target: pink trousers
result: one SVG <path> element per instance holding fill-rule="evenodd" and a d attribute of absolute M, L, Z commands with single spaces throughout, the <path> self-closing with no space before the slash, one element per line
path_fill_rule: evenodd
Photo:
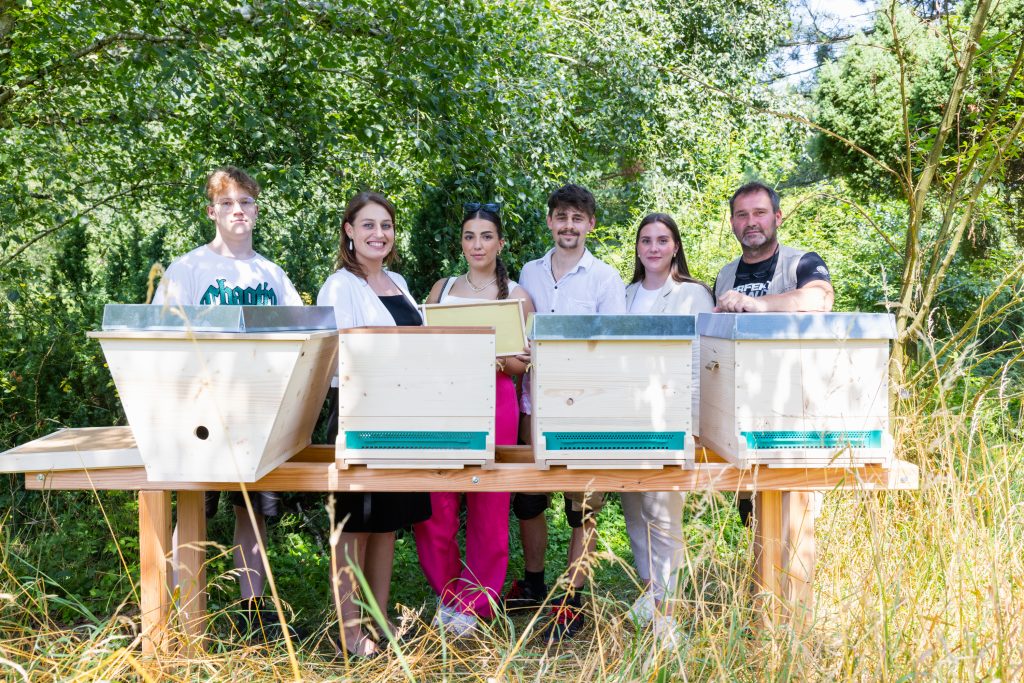
<path fill-rule="evenodd" d="M 498 602 L 507 571 L 509 540 L 508 532 L 510 493 L 472 493 L 432 492 L 431 496 L 432 516 L 426 521 L 413 526 L 420 564 L 429 583 L 445 606 L 484 618 L 493 617 L 492 602 Z M 518 405 L 514 384 L 508 376 L 500 371 L 497 375 L 496 426 L 495 442 L 499 445 L 515 444 L 518 430 Z M 460 502 L 464 494 L 467 502 L 465 563 L 461 561 L 458 543 Z"/>

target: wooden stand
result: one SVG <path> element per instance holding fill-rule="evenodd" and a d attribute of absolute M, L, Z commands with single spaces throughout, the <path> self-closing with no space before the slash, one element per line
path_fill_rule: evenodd
<path fill-rule="evenodd" d="M 757 491 L 753 522 L 756 530 L 756 580 L 766 596 L 764 612 L 767 623 L 801 628 L 813 615 L 814 529 L 810 508 L 812 492 L 840 489 L 875 490 L 918 488 L 918 470 L 914 465 L 895 460 L 889 468 L 866 466 L 850 472 L 839 468 L 736 469 L 708 451 L 700 450 L 694 468 L 666 467 L 660 470 L 537 468 L 531 447 L 497 447 L 494 468 L 374 470 L 361 465 L 338 470 L 333 446 L 310 446 L 257 482 L 246 486 L 249 491 L 507 491 L 542 492 L 554 490 L 648 491 Z M 33 490 L 138 490 L 140 507 L 141 611 L 144 653 L 170 648 L 167 632 L 171 609 L 170 563 L 171 551 L 171 487 L 177 491 L 178 538 L 179 616 L 187 647 L 199 648 L 205 625 L 205 551 L 204 490 L 238 490 L 238 483 L 197 482 L 164 484 L 148 482 L 143 466 L 88 470 L 77 469 L 75 451 L 50 451 L 55 468 L 62 462 L 73 469 L 26 473 L 26 488 Z M 92 434 L 87 430 L 67 430 L 59 443 L 88 449 Z M 109 428 L 124 430 L 114 442 L 124 447 L 127 428 Z"/>

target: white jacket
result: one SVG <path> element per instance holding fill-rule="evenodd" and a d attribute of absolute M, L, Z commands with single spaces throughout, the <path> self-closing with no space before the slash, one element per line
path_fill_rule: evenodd
<path fill-rule="evenodd" d="M 715 303 L 708 289 L 698 284 L 687 282 L 677 282 L 670 276 L 661 289 L 658 296 L 648 313 L 654 314 L 663 313 L 696 315 L 702 312 L 711 312 Z M 627 286 L 625 292 L 625 303 L 627 312 L 642 283 L 636 282 Z"/>
<path fill-rule="evenodd" d="M 365 280 L 344 269 L 334 272 L 325 282 L 318 293 L 316 302 L 317 306 L 334 306 L 337 328 L 342 329 L 365 326 L 395 326 L 395 321 L 377 295 Z M 418 305 L 411 295 L 405 279 L 397 273 L 386 271 L 387 275 L 398 287 L 410 303 L 418 309 Z"/>

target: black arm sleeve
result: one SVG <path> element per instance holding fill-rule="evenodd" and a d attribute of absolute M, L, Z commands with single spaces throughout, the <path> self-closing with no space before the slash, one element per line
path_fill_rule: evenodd
<path fill-rule="evenodd" d="M 809 252 L 802 256 L 797 266 L 796 274 L 797 278 L 797 289 L 801 288 L 813 281 L 822 281 L 831 283 L 831 279 L 829 271 L 822 258 L 816 252 Z"/>

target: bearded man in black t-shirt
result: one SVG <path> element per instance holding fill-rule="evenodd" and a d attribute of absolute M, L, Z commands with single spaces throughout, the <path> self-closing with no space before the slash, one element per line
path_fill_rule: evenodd
<path fill-rule="evenodd" d="M 742 248 L 742 257 L 722 267 L 715 281 L 716 312 L 830 312 L 834 301 L 834 293 L 828 269 L 819 255 L 781 245 L 777 238 L 777 229 L 782 219 L 779 196 L 773 189 L 757 181 L 742 185 L 730 199 L 731 226 Z M 753 508 L 750 493 L 739 493 L 737 503 L 741 519 L 747 525 Z M 820 508 L 820 498 L 816 505 Z"/>
<path fill-rule="evenodd" d="M 730 200 L 730 219 L 733 231 L 742 248 L 742 257 L 726 265 L 719 273 L 715 283 L 716 312 L 827 312 L 832 309 L 834 292 L 826 265 L 817 253 L 801 251 L 779 244 L 776 231 L 782 219 L 778 193 L 761 182 L 752 182 L 739 187 Z"/>

